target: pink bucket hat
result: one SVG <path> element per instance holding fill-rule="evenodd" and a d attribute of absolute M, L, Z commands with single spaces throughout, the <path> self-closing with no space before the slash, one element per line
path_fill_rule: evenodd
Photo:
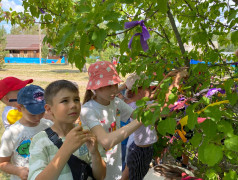
<path fill-rule="evenodd" d="M 100 88 L 103 87 L 120 83 L 122 81 L 119 76 L 116 70 L 114 65 L 110 62 L 106 61 L 99 61 L 92 64 L 91 64 L 88 70 L 89 77 L 89 81 L 86 89 L 89 90 L 95 90 Z"/>

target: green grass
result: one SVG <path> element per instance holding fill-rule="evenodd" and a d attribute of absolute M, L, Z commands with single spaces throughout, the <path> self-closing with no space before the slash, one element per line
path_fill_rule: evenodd
<path fill-rule="evenodd" d="M 72 67 L 71 65 L 65 65 L 51 64 L 53 65 L 45 64 L 41 65 L 33 64 L 6 64 L 5 68 L 1 70 L 0 71 L 0 79 L 2 79 L 9 76 L 13 76 L 18 78 L 24 80 L 32 78 L 35 81 L 31 84 L 42 86 L 40 87 L 44 88 L 51 82 L 62 79 L 73 81 L 77 83 L 79 87 L 81 102 L 83 99 L 84 95 L 86 88 L 86 87 L 88 80 L 88 75 L 89 74 L 80 72 L 76 67 Z M 10 176 L 0 171 L 0 179 L 3 180 L 9 180 Z M 0 120 L 0 138 L 5 130 L 2 123 L 2 120 Z M 0 118 L 1 116 L 5 105 L 0 101 Z"/>
<path fill-rule="evenodd" d="M 5 68 L 2 70 L 0 70 L 0 77 L 1 79 L 8 76 L 13 76 L 23 80 L 32 78 L 34 80 L 33 84 L 38 85 L 44 88 L 51 82 L 57 80 L 63 79 L 73 81 L 77 83 L 79 87 L 80 95 L 81 99 L 83 98 L 88 80 L 88 74 L 86 73 L 81 72 L 75 67 L 70 66 L 72 65 L 51 64 L 45 64 L 41 65 L 33 64 L 6 64 Z"/>

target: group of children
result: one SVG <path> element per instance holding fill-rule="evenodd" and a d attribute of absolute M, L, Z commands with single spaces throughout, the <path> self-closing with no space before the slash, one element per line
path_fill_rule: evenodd
<path fill-rule="evenodd" d="M 135 102 L 146 96 L 151 97 L 151 89 L 136 86 L 136 82 L 140 77 L 135 74 L 131 75 L 126 81 L 127 93 L 131 95 L 126 102 L 117 97 L 119 90 L 118 85 L 122 82 L 113 64 L 107 61 L 98 61 L 90 66 L 88 70 L 89 80 L 82 106 L 80 102 L 79 91 L 75 84 L 66 80 L 60 80 L 50 83 L 44 91 L 40 86 L 31 85 L 25 86 L 34 80 L 22 81 L 13 77 L 9 77 L 0 81 L 0 97 L 2 102 L 9 106 L 20 114 L 15 123 L 7 116 L 8 121 L 11 126 L 7 127 L 2 137 L 0 151 L 0 169 L 3 171 L 12 175 L 11 179 L 88 179 L 104 179 L 108 180 L 127 179 L 143 179 L 149 169 L 149 164 L 152 160 L 153 152 L 152 144 L 157 141 L 157 136 L 155 130 L 149 126 L 145 127 L 142 123 L 137 120 L 132 118 L 133 112 L 137 108 Z M 128 150 L 127 157 L 126 166 L 122 176 L 121 142 L 133 133 L 134 132 L 134 141 Z M 131 117 L 131 122 L 120 128 L 120 121 L 126 122 Z M 80 117 L 82 125 L 75 125 L 75 121 Z M 138 88 L 138 93 L 132 92 L 132 87 Z M 48 120 L 42 117 L 49 117 Z M 76 165 L 78 169 L 75 170 Z"/>

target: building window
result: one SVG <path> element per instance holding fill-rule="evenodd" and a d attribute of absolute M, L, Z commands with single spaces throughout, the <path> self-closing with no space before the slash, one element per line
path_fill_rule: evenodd
<path fill-rule="evenodd" d="M 14 50 L 11 52 L 19 54 L 21 52 L 18 50 Z"/>

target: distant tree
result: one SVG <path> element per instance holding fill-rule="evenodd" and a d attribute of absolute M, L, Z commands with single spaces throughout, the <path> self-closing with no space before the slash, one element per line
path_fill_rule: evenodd
<path fill-rule="evenodd" d="M 38 25 L 34 24 L 36 25 L 31 26 L 27 27 L 29 26 L 23 28 L 23 27 L 17 25 L 13 25 L 11 29 L 10 34 L 15 35 L 38 35 L 39 33 L 39 29 Z M 43 28 L 43 30 L 41 30 L 41 34 L 46 34 L 46 32 Z"/>
<path fill-rule="evenodd" d="M 42 60 L 46 62 L 46 60 L 48 57 L 49 52 L 49 48 L 47 44 L 44 44 L 42 48 L 41 47 L 42 58 L 45 60 Z"/>
<path fill-rule="evenodd" d="M 4 50 L 6 46 L 6 33 L 7 35 L 6 31 L 3 26 L 0 28 L 0 69 L 2 69 L 4 64 L 4 57 L 5 57 L 7 53 L 8 52 Z"/>

